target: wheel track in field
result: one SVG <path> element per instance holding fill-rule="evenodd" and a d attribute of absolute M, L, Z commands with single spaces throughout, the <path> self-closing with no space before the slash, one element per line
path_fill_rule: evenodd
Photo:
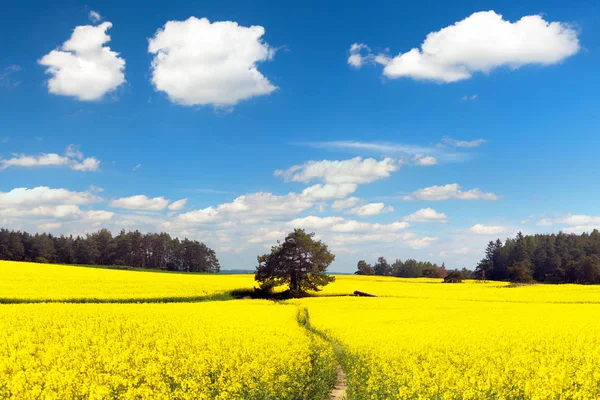
<path fill-rule="evenodd" d="M 304 328 L 310 332 L 320 337 L 326 341 L 331 345 L 335 355 L 336 361 L 336 380 L 327 397 L 326 400 L 346 400 L 347 384 L 347 377 L 339 361 L 339 357 L 338 352 L 341 351 L 341 346 L 337 343 L 334 342 L 323 333 L 311 326 L 309 314 L 307 308 L 298 308 L 298 323 Z"/>
<path fill-rule="evenodd" d="M 341 400 L 346 399 L 347 382 L 345 373 L 341 367 L 339 362 L 336 367 L 336 381 L 334 386 L 331 390 L 329 394 L 328 400 Z"/>

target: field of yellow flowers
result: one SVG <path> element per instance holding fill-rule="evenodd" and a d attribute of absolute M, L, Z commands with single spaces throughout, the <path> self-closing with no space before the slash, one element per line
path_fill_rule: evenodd
<path fill-rule="evenodd" d="M 253 287 L 253 275 L 217 275 L 157 273 L 5 262 L 0 261 L 0 303 L 0 328 L 0 398 L 35 398 L 322 399 L 326 398 L 339 362 L 347 375 L 347 399 L 600 399 L 600 286 L 559 285 L 538 285 L 515 287 L 500 282 L 444 284 L 435 279 L 404 279 L 381 277 L 340 276 L 318 296 L 281 302 L 260 300 L 196 301 L 213 299 L 226 300 L 228 291 Z M 377 298 L 348 297 L 355 289 L 375 293 Z"/>
<path fill-rule="evenodd" d="M 253 275 L 186 274 L 163 272 L 153 272 L 86 267 L 31 263 L 0 261 L 0 302 L 36 302 L 53 301 L 78 302 L 121 302 L 160 301 L 164 302 L 189 301 L 218 298 L 236 289 L 252 288 L 254 284 Z"/>
<path fill-rule="evenodd" d="M 31 399 L 43 398 L 142 399 L 319 399 L 325 397 L 335 376 L 335 364 L 330 345 L 298 325 L 296 308 L 265 301 L 214 302 L 165 304 L 13 304 L 0 306 L 0 398 Z"/>

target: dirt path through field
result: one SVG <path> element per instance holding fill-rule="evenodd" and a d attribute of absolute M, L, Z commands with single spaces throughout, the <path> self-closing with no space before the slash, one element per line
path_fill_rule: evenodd
<path fill-rule="evenodd" d="M 347 389 L 346 375 L 338 363 L 336 370 L 337 377 L 336 378 L 336 382 L 334 387 L 331 391 L 328 398 L 330 400 L 342 400 L 346 398 L 346 387 Z"/>

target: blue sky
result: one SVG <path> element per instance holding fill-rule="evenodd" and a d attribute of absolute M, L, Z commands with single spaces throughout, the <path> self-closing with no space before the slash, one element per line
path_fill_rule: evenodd
<path fill-rule="evenodd" d="M 445 262 L 450 267 L 474 267 L 488 240 L 523 232 L 586 231 L 600 225 L 595 178 L 599 125 L 600 5 L 596 2 L 463 2 L 459 4 L 378 2 L 361 3 L 283 2 L 51 2 L 24 1 L 7 6 L 0 17 L 3 42 L 0 66 L 0 225 L 11 228 L 79 235 L 101 228 L 158 231 L 199 239 L 216 249 L 224 268 L 253 268 L 256 257 L 295 226 L 315 231 L 337 253 L 333 271 L 353 271 L 359 258 L 373 262 L 378 255 Z"/>

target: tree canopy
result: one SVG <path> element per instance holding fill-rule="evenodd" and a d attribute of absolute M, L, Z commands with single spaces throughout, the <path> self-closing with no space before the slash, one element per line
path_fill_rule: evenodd
<path fill-rule="evenodd" d="M 318 291 L 324 286 L 335 280 L 335 277 L 326 274 L 327 267 L 334 261 L 335 257 L 323 242 L 314 240 L 314 233 L 307 233 L 301 229 L 295 229 L 283 241 L 272 247 L 271 252 L 257 257 L 258 265 L 256 269 L 255 280 L 261 283 L 261 287 L 270 287 L 287 284 L 291 293 L 296 296 L 309 290 Z"/>
<path fill-rule="evenodd" d="M 186 239 L 173 238 L 167 233 L 148 233 L 144 234 L 139 231 L 122 231 L 115 237 L 106 228 L 85 236 L 56 236 L 44 233 L 33 235 L 25 232 L 0 229 L 0 259 L 18 261 L 33 261 L 66 264 L 107 265 L 189 272 L 219 272 L 220 265 L 215 252 L 203 243 Z"/>
<path fill-rule="evenodd" d="M 581 283 L 596 284 L 600 283 L 600 233 L 597 229 L 589 233 L 584 233 L 580 235 L 563 233 L 549 234 L 524 235 L 519 232 L 514 239 L 510 238 L 503 243 L 500 239 L 488 243 L 485 253 L 485 257 L 480 261 L 476 269 L 477 276 L 482 279 L 499 280 L 518 282 L 528 282 L 534 280 L 538 282 L 553 283 Z"/>

